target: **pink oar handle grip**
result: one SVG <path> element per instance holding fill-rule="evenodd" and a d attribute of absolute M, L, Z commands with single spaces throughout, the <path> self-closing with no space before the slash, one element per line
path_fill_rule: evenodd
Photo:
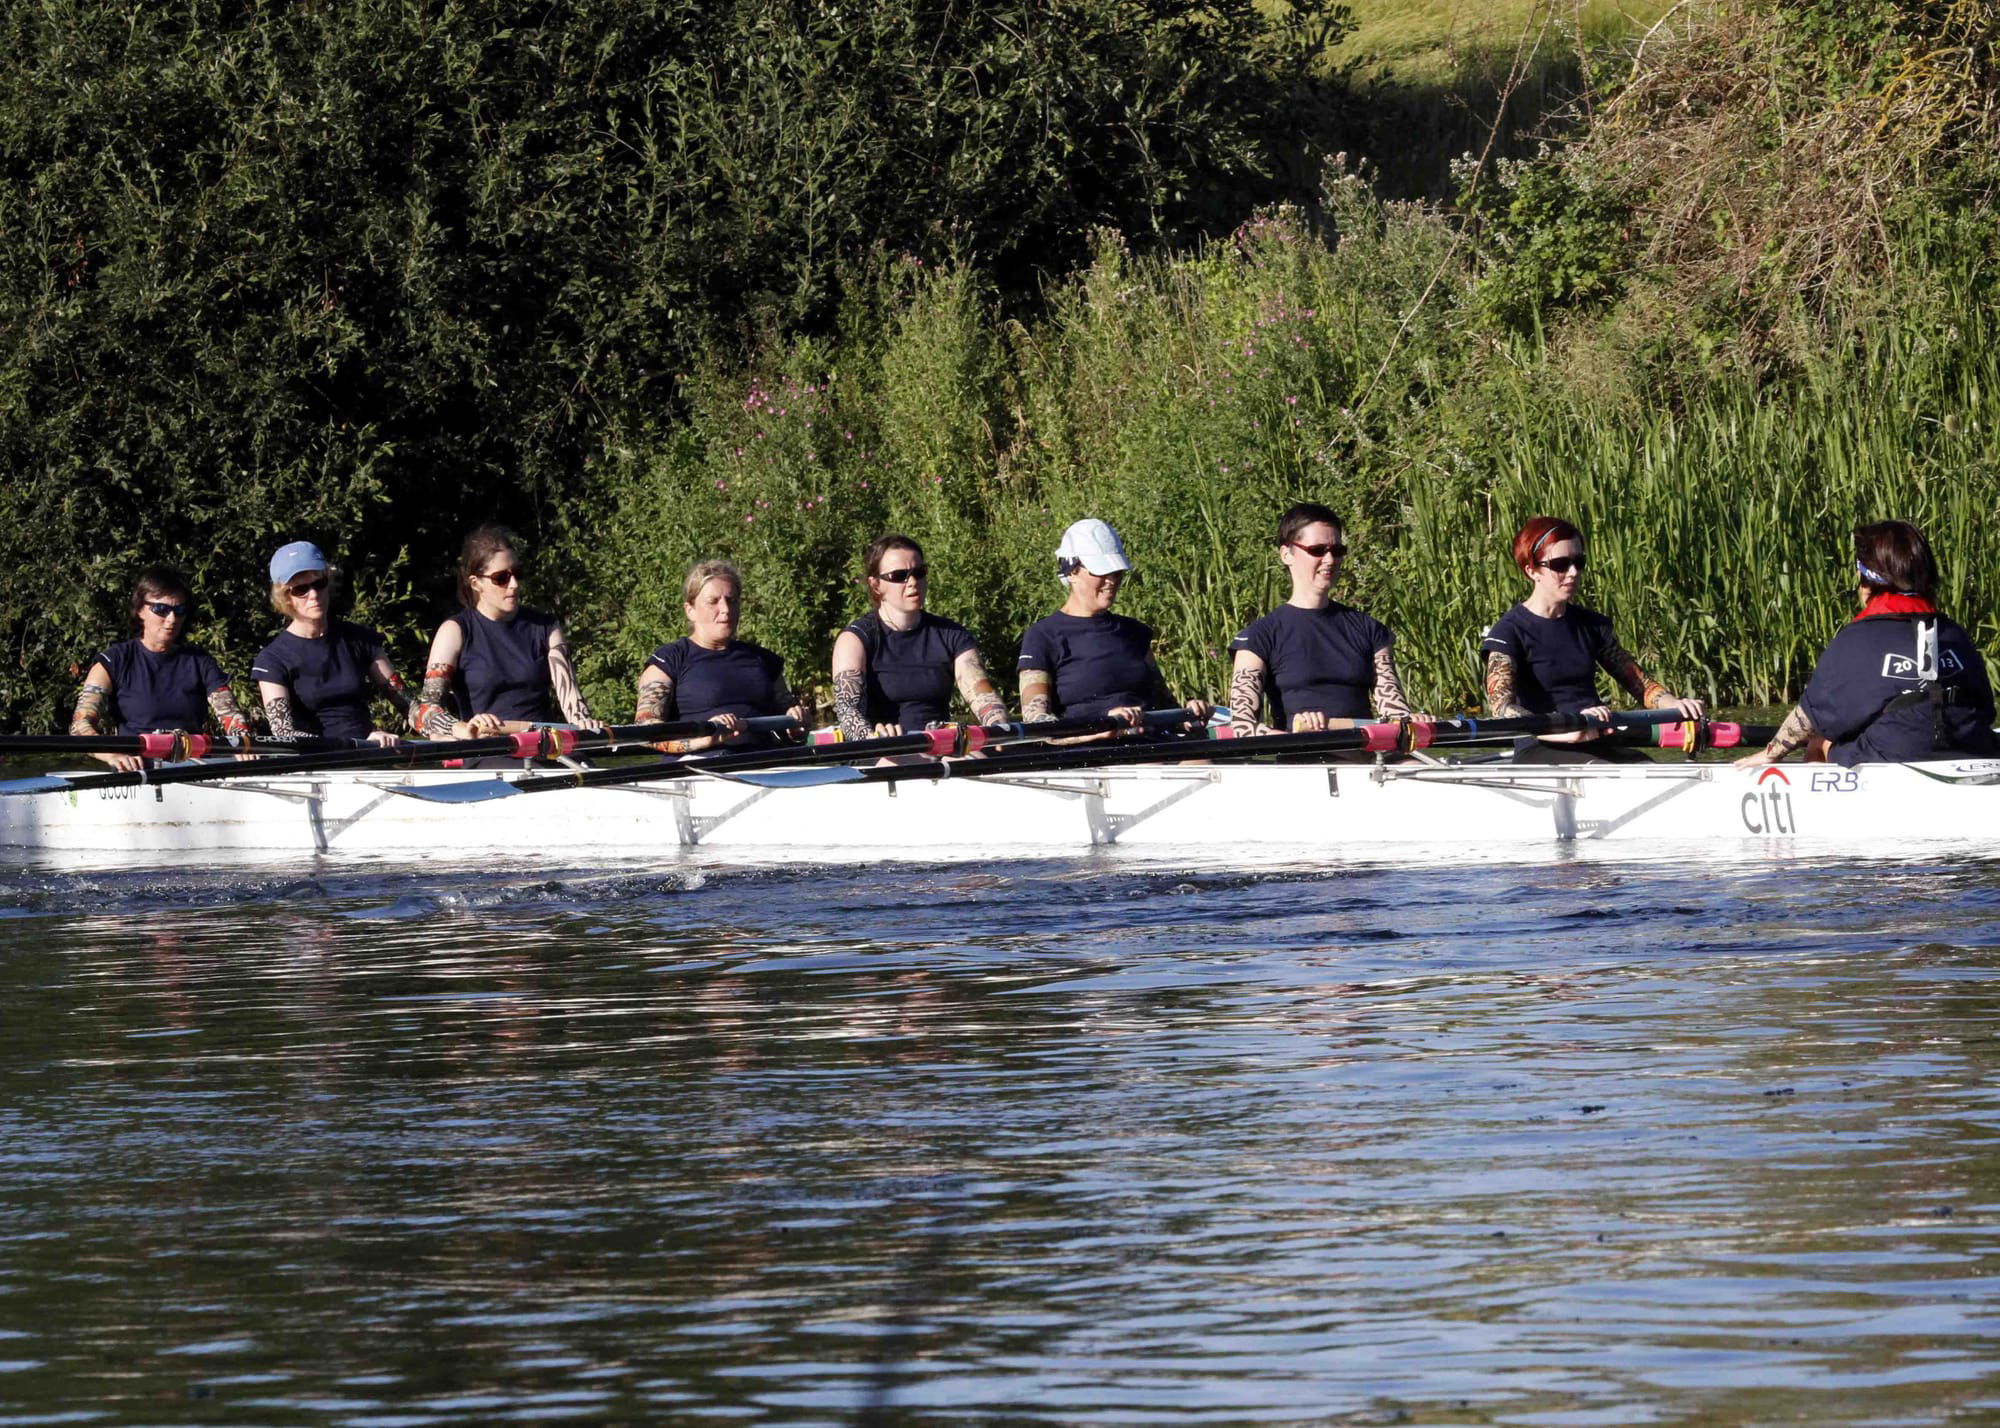
<path fill-rule="evenodd" d="M 1701 746 L 1722 749 L 1739 747 L 1743 740 L 1742 726 L 1735 723 L 1717 722 L 1706 725 L 1706 735 L 1700 741 Z M 1658 726 L 1658 746 L 1675 749 L 1686 749 L 1688 742 L 1688 724 L 1677 723 Z"/>

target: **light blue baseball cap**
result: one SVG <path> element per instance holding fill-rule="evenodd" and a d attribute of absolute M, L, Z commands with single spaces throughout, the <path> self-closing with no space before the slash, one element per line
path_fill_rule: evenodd
<path fill-rule="evenodd" d="M 287 584 L 299 574 L 312 570 L 324 571 L 330 569 L 330 564 L 323 552 L 314 544 L 308 541 L 294 541 L 280 548 L 271 559 L 269 569 L 272 584 Z"/>

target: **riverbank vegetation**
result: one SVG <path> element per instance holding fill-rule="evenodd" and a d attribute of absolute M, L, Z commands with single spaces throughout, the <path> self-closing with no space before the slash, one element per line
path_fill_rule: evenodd
<path fill-rule="evenodd" d="M 446 564 L 464 525 L 496 513 L 527 528 L 544 603 L 560 601 L 599 706 L 620 710 L 646 652 L 679 632 L 679 573 L 697 555 L 729 554 L 749 573 L 748 629 L 813 684 L 841 621 L 859 610 L 858 551 L 881 528 L 905 528 L 929 548 L 935 607 L 968 622 L 1002 669 L 1022 627 L 1057 603 L 1052 544 L 1069 519 L 1095 513 L 1124 529 L 1141 572 L 1125 603 L 1157 627 L 1169 677 L 1189 692 L 1220 690 L 1229 635 L 1280 596 L 1269 528 L 1283 503 L 1307 495 L 1347 512 L 1355 546 L 1345 592 L 1398 630 L 1409 683 L 1439 711 L 1474 699 L 1477 632 L 1517 595 L 1505 534 L 1538 509 L 1577 517 L 1593 539 L 1589 593 L 1668 682 L 1721 701 L 1787 698 L 1848 605 L 1844 533 L 1855 520 L 1900 514 L 1930 528 L 1946 563 L 1947 604 L 1990 652 L 1999 644 L 1994 268 L 1996 17 L 1972 0 L 1701 0 L 1591 34 L 1527 24 L 1451 84 L 1360 75 L 1343 63 L 1344 10 L 1092 0 L 1060 35 L 1036 27 L 1034 7 L 878 7 L 864 16 L 750 0 L 718 8 L 586 0 L 559 23 L 526 5 L 421 20 L 393 3 L 202 10 L 193 22 L 58 0 L 0 23 L 13 70 L 0 84 L 0 455 L 9 476 L 0 504 L 0 697 L 13 724 L 48 725 L 68 696 L 67 669 L 116 632 L 122 583 L 145 558 L 189 563 L 213 614 L 204 635 L 241 669 L 265 637 L 260 566 L 277 542 L 310 534 L 343 554 L 361 615 L 390 629 L 411 661 L 446 606 Z M 1452 127 L 1507 97 L 1499 133 Z"/>

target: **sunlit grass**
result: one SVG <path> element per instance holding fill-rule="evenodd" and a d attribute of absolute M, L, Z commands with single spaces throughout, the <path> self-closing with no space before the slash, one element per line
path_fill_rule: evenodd
<path fill-rule="evenodd" d="M 1347 0 L 1359 28 L 1341 46 L 1344 58 L 1362 58 L 1364 70 L 1415 82 L 1443 82 L 1463 72 L 1470 58 L 1498 53 L 1511 54 L 1524 34 L 1539 37 L 1542 48 L 1574 46 L 1578 33 L 1592 48 L 1640 33 L 1669 9 L 1667 0 L 1483 0 Z"/>

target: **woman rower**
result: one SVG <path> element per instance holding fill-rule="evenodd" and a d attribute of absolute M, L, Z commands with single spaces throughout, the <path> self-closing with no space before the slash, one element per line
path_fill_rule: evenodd
<path fill-rule="evenodd" d="M 1151 652 L 1154 631 L 1141 621 L 1112 612 L 1125 575 L 1133 569 L 1118 534 L 1103 520 L 1083 519 L 1066 528 L 1057 553 L 1057 573 L 1068 594 L 1060 610 L 1034 623 L 1023 635 L 1018 663 L 1024 723 L 1044 722 L 1060 718 L 1116 717 L 1136 726 L 1146 708 L 1174 703 Z M 1185 701 L 1197 720 L 1206 720 L 1212 706 L 1199 698 Z"/>
<path fill-rule="evenodd" d="M 374 630 L 330 617 L 335 570 L 322 551 L 310 541 L 294 541 L 282 547 L 269 561 L 270 604 L 288 623 L 256 657 L 252 667 L 271 734 L 278 739 L 307 735 L 366 740 L 387 746 L 395 744 L 396 734 L 374 727 L 370 706 L 374 695 L 382 695 L 408 716 L 414 700 L 388 660 L 384 638 Z"/>
<path fill-rule="evenodd" d="M 204 712 L 212 712 L 225 736 L 248 736 L 248 723 L 235 702 L 229 679 L 206 651 L 183 641 L 193 605 L 188 580 L 172 567 L 153 566 L 142 572 L 131 596 L 130 611 L 139 635 L 103 649 L 91 665 L 78 696 L 69 731 L 73 736 L 101 735 L 108 716 L 116 733 L 196 732 L 204 725 Z M 122 772 L 141 769 L 141 758 L 127 754 L 100 754 L 96 757 Z"/>
<path fill-rule="evenodd" d="M 412 718 L 429 737 L 465 739 L 515 732 L 561 720 L 581 729 L 598 729 L 578 686 L 560 620 L 521 604 L 524 570 L 516 538 L 502 526 L 487 523 L 468 534 L 461 551 L 458 586 L 463 608 L 438 628 L 430 651 L 420 703 Z M 455 705 L 459 718 L 447 710 L 448 702 Z"/>
<path fill-rule="evenodd" d="M 1288 572 L 1292 589 L 1288 601 L 1255 621 L 1232 641 L 1231 722 L 1236 733 L 1300 732 L 1353 726 L 1373 715 L 1382 718 L 1407 717 L 1412 713 L 1401 689 L 1392 651 L 1393 636 L 1387 627 L 1358 610 L 1331 600 L 1328 594 L 1348 550 L 1339 518 L 1323 504 L 1300 502 L 1283 512 L 1278 525 L 1278 558 Z M 1273 713 L 1269 726 L 1259 720 L 1267 695 Z"/>
<path fill-rule="evenodd" d="M 724 730 L 719 742 L 740 743 L 751 737 L 742 724 L 746 718 L 787 715 L 803 729 L 809 715 L 785 682 L 781 657 L 765 648 L 736 638 L 742 607 L 742 577 L 736 566 L 726 560 L 706 560 L 693 565 L 684 583 L 684 612 L 690 635 L 660 647 L 652 654 L 638 681 L 636 723 L 654 723 L 672 719 L 713 722 Z M 668 752 L 685 752 L 708 747 L 719 740 L 704 737 L 665 745 Z"/>
<path fill-rule="evenodd" d="M 1737 761 L 1740 767 L 1773 763 L 1800 747 L 1825 743 L 1827 759 L 1844 767 L 1867 762 L 1909 762 L 1954 755 L 1989 757 L 2000 752 L 1993 728 L 1995 700 L 1983 660 L 1964 630 L 1939 612 L 1934 601 L 1939 572 L 1924 535 L 1907 522 L 1885 521 L 1855 528 L 1854 547 L 1860 611 L 1835 636 L 1822 653 L 1799 701 L 1766 747 Z"/>
<path fill-rule="evenodd" d="M 954 683 L 975 720 L 986 726 L 1006 724 L 1008 712 L 986 672 L 972 636 L 963 626 L 926 610 L 928 569 L 920 546 L 910 537 L 891 534 L 876 539 L 864 554 L 864 580 L 874 610 L 847 625 L 834 642 L 832 676 L 837 718 L 844 738 L 854 740 L 912 732 L 946 722 Z"/>
<path fill-rule="evenodd" d="M 1532 586 L 1528 598 L 1510 609 L 1487 631 L 1483 641 L 1486 698 L 1491 716 L 1503 718 L 1555 713 L 1583 715 L 1607 723 L 1612 713 L 1597 693 L 1596 670 L 1601 667 L 1634 701 L 1646 708 L 1677 710 L 1686 719 L 1702 718 L 1702 702 L 1676 696 L 1646 674 L 1616 638 L 1611 619 L 1573 602 L 1586 562 L 1583 536 L 1571 522 L 1538 515 L 1519 528 L 1512 545 L 1513 560 Z M 1549 744 L 1575 745 L 1602 737 L 1602 728 L 1542 736 L 1543 743 L 1515 756 L 1528 761 L 1631 760 L 1644 756 L 1613 745 L 1602 751 L 1546 748 Z"/>

